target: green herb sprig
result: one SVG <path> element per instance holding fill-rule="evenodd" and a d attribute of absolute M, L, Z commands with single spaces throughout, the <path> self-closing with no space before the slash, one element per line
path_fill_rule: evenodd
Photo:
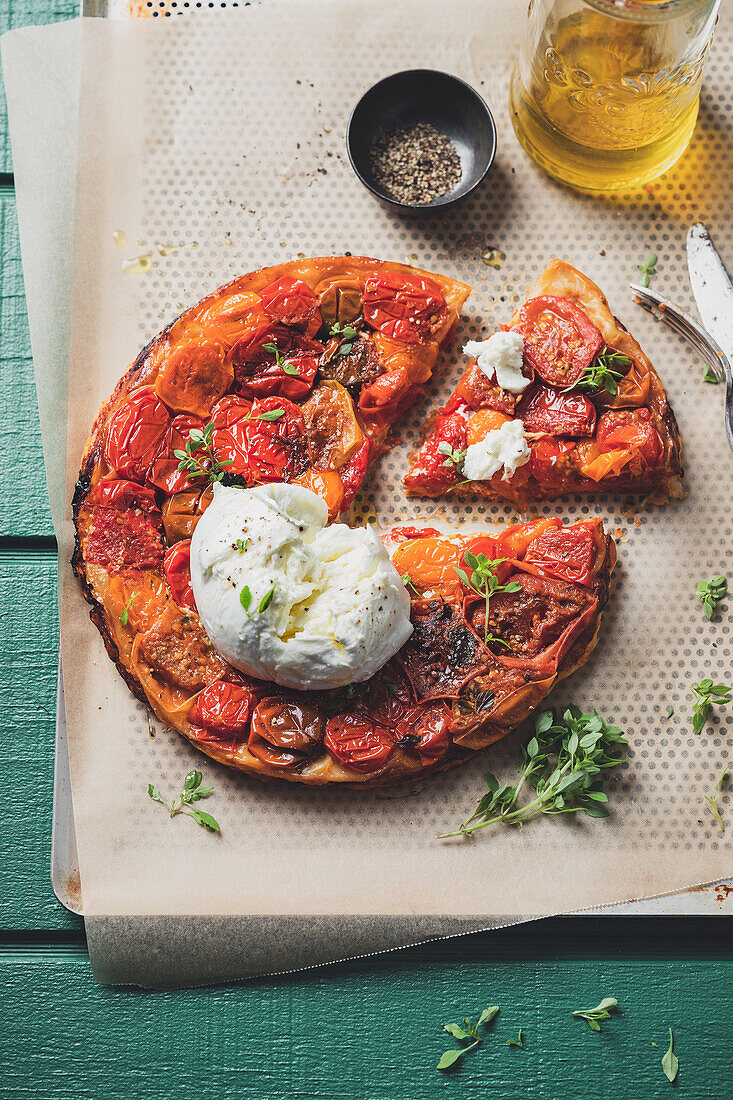
<path fill-rule="evenodd" d="M 673 1048 L 674 1042 L 672 1029 L 670 1027 L 669 1032 L 670 1039 L 669 1046 L 661 1061 L 662 1068 L 665 1075 L 670 1083 L 674 1083 L 677 1077 L 679 1069 L 679 1062 Z"/>
<path fill-rule="evenodd" d="M 137 595 L 137 594 L 134 590 L 127 601 L 119 617 L 120 622 L 123 627 L 127 627 L 129 619 L 129 614 L 132 608 L 133 602 Z"/>
<path fill-rule="evenodd" d="M 293 376 L 297 376 L 298 370 L 296 363 L 288 362 L 278 348 L 276 342 L 272 341 L 262 345 L 263 349 L 274 355 L 276 366 L 281 367 L 286 374 Z"/>
<path fill-rule="evenodd" d="M 601 789 L 601 772 L 625 763 L 625 757 L 618 754 L 628 743 L 619 727 L 607 724 L 597 712 L 584 713 L 571 704 L 559 718 L 553 710 L 542 711 L 535 716 L 535 735 L 522 750 L 523 761 L 517 785 L 500 784 L 493 774 L 486 773 L 487 793 L 480 799 L 474 812 L 454 833 L 443 834 L 441 838 L 472 835 L 476 831 L 498 823 L 520 825 L 541 814 L 555 815 L 582 811 L 590 817 L 604 818 L 609 816 L 606 793 Z M 519 797 L 526 785 L 535 789 L 535 797 L 523 805 L 519 805 Z"/>
<path fill-rule="evenodd" d="M 712 705 L 723 705 L 731 701 L 731 688 L 721 684 L 714 684 L 711 678 L 703 678 L 698 685 L 692 685 L 692 690 L 695 696 L 692 723 L 694 731 L 699 734 L 705 725 Z"/>
<path fill-rule="evenodd" d="M 402 584 L 407 588 L 412 588 L 416 595 L 420 595 L 419 591 L 414 584 L 408 572 L 401 576 Z"/>
<path fill-rule="evenodd" d="M 603 387 L 610 395 L 615 396 L 618 390 L 618 383 L 628 372 L 631 365 L 631 360 L 628 356 L 610 350 L 605 346 L 592 363 L 572 386 L 567 387 L 563 392 L 574 390 L 591 393 L 597 393 Z"/>
<path fill-rule="evenodd" d="M 717 802 L 717 800 L 721 792 L 723 783 L 729 771 L 729 765 L 726 765 L 723 770 L 720 776 L 714 794 L 709 796 L 704 796 L 706 807 L 717 823 L 722 833 L 725 832 L 725 826 Z"/>
<path fill-rule="evenodd" d="M 718 385 L 722 380 L 714 371 L 709 363 L 706 363 L 702 379 L 703 382 Z"/>
<path fill-rule="evenodd" d="M 453 466 L 460 471 L 466 456 L 466 449 L 454 449 L 448 441 L 441 441 L 438 446 L 438 452 L 446 456 L 443 462 L 443 466 L 448 467 Z"/>
<path fill-rule="evenodd" d="M 611 1012 L 616 1009 L 618 1002 L 616 998 L 610 997 L 604 997 L 599 1004 L 594 1009 L 586 1010 L 577 1010 L 572 1012 L 572 1016 L 584 1019 L 593 1031 L 600 1032 L 601 1030 L 600 1022 L 611 1018 Z"/>
<path fill-rule="evenodd" d="M 206 477 L 212 484 L 221 481 L 225 472 L 225 467 L 231 464 L 232 460 L 219 460 L 213 450 L 212 437 L 215 425 L 211 421 L 202 429 L 194 428 L 190 430 L 188 439 L 185 445 L 185 450 L 175 449 L 173 454 L 179 460 L 178 471 L 185 472 L 189 478 Z"/>
<path fill-rule="evenodd" d="M 240 555 L 244 553 L 251 541 L 251 538 L 239 539 L 239 538 L 235 540 L 235 545 Z"/>
<path fill-rule="evenodd" d="M 211 795 L 214 788 L 202 786 L 202 772 L 194 770 L 187 774 L 184 781 L 184 788 L 179 796 L 171 801 L 169 809 L 171 818 L 180 813 L 193 818 L 199 825 L 212 832 L 220 833 L 220 826 L 212 815 L 201 810 L 193 808 L 192 804 Z M 153 784 L 148 784 L 147 793 L 152 800 L 167 806 L 166 802 L 161 795 L 158 787 Z"/>
<path fill-rule="evenodd" d="M 706 617 L 710 620 L 713 618 L 718 604 L 727 594 L 728 589 L 727 584 L 727 578 L 723 575 L 714 575 L 707 581 L 700 581 L 697 586 L 696 591 L 698 598 L 703 604 Z"/>
<path fill-rule="evenodd" d="M 466 1046 L 445 1051 L 437 1064 L 437 1070 L 447 1070 L 468 1053 L 482 1043 L 485 1036 L 479 1032 L 479 1028 L 487 1026 L 496 1016 L 499 1011 L 499 1006 L 490 1006 L 482 1011 L 475 1025 L 466 1017 L 463 1021 L 463 1026 L 453 1023 L 444 1024 L 444 1030 L 456 1039 L 463 1042 L 469 1042 Z"/>
<path fill-rule="evenodd" d="M 648 257 L 644 264 L 638 265 L 638 269 L 641 274 L 639 280 L 640 285 L 644 287 L 648 287 L 652 276 L 656 275 L 656 267 L 658 256 L 652 252 Z"/>
<path fill-rule="evenodd" d="M 475 555 L 471 551 L 466 551 L 463 562 L 471 569 L 470 577 L 465 570 L 454 567 L 457 576 L 466 587 L 485 600 L 485 619 L 484 640 L 486 645 L 491 641 L 498 642 L 510 648 L 503 640 L 490 634 L 488 627 L 489 617 L 489 605 L 490 597 L 496 593 L 503 592 L 510 593 L 520 591 L 522 586 L 518 582 L 512 581 L 505 585 L 501 585 L 498 580 L 497 571 L 499 565 L 509 559 L 505 558 L 488 559 L 484 554 Z"/>
<path fill-rule="evenodd" d="M 357 329 L 350 325 L 342 325 L 336 321 L 331 327 L 329 331 L 330 336 L 340 338 L 341 342 L 336 354 L 340 356 L 345 356 L 351 351 L 354 342 L 358 334 Z"/>

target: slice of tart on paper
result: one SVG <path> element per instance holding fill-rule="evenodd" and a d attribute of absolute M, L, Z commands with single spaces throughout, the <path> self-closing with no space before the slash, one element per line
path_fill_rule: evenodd
<path fill-rule="evenodd" d="M 422 445 L 412 454 L 403 484 L 409 494 L 435 497 L 451 492 L 508 500 L 523 509 L 532 500 L 550 499 L 573 493 L 605 492 L 649 494 L 657 503 L 681 496 L 681 444 L 676 421 L 657 373 L 635 339 L 614 317 L 601 290 L 588 278 L 560 259 L 553 259 L 507 326 L 487 339 L 465 345 L 470 360 L 451 398 L 432 418 Z"/>

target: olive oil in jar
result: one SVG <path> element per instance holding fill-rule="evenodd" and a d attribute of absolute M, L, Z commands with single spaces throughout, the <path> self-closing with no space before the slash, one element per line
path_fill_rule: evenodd
<path fill-rule="evenodd" d="M 572 0 L 532 0 L 525 41 L 513 73 L 511 89 L 512 119 L 523 148 L 551 175 L 584 191 L 627 190 L 649 181 L 671 167 L 687 147 L 697 120 L 702 72 L 720 0 Z"/>

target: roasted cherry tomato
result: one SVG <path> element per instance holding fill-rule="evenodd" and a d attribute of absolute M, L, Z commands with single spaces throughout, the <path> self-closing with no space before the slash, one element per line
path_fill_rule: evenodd
<path fill-rule="evenodd" d="M 260 293 L 261 300 L 266 315 L 273 321 L 288 325 L 307 327 L 313 319 L 318 307 L 317 298 L 313 291 L 304 281 L 289 276 L 285 276 L 265 287 Z"/>
<path fill-rule="evenodd" d="M 440 702 L 415 706 L 408 709 L 397 725 L 395 732 L 395 740 L 399 746 L 412 748 L 418 753 L 421 763 L 425 766 L 432 764 L 444 756 L 450 746 L 450 731 L 451 715 L 446 705 Z"/>
<path fill-rule="evenodd" d="M 174 456 L 174 450 L 185 450 L 190 431 L 195 428 L 202 429 L 204 424 L 198 418 L 185 414 L 174 417 L 170 423 L 148 476 L 149 482 L 169 495 L 189 489 L 195 484 L 202 485 L 201 478 L 191 479 L 186 471 L 178 471 L 179 459 Z"/>
<path fill-rule="evenodd" d="M 94 507 L 85 550 L 85 558 L 87 562 L 104 566 L 112 572 L 118 572 L 124 569 L 158 569 L 163 555 L 163 547 L 159 530 L 151 521 L 151 517 L 142 513 L 137 509 L 120 510 L 118 506 L 108 507 Z"/>
<path fill-rule="evenodd" d="M 316 753 L 324 735 L 324 720 L 317 706 L 284 696 L 263 698 L 257 705 L 252 716 L 248 747 L 255 757 L 275 767 L 287 767 L 303 762 Z"/>
<path fill-rule="evenodd" d="M 571 582 L 587 584 L 590 579 L 597 552 L 595 533 L 595 525 L 588 523 L 579 523 L 569 527 L 551 528 L 538 535 L 528 546 L 524 555 L 524 563 L 537 569 L 540 573 Z"/>
<path fill-rule="evenodd" d="M 517 409 L 517 415 L 522 421 L 527 432 L 542 433 L 554 436 L 572 436 L 577 437 L 592 436 L 596 426 L 596 410 L 591 401 L 580 393 L 569 393 L 559 392 L 538 382 L 528 389 Z"/>
<path fill-rule="evenodd" d="M 433 281 L 418 275 L 407 275 L 385 272 L 376 276 L 370 276 L 365 283 L 363 302 L 364 321 L 391 339 L 407 343 L 421 343 L 446 321 L 448 314 L 446 302 L 440 287 Z"/>
<path fill-rule="evenodd" d="M 190 538 L 178 542 L 167 550 L 163 562 L 164 572 L 174 599 L 178 606 L 197 612 L 196 604 L 191 584 L 190 561 Z"/>
<path fill-rule="evenodd" d="M 145 480 L 157 455 L 170 424 L 170 416 L 167 408 L 155 393 L 152 387 L 143 387 L 133 393 L 113 415 L 109 422 L 104 450 L 104 457 L 109 466 L 122 475 L 141 482 Z"/>
<path fill-rule="evenodd" d="M 468 446 L 485 439 L 489 432 L 501 428 L 503 424 L 509 422 L 509 417 L 496 410 L 487 408 L 478 410 L 471 415 L 467 427 L 467 437 L 466 441 Z"/>
<path fill-rule="evenodd" d="M 566 297 L 544 296 L 529 300 L 520 311 L 518 321 L 511 327 L 524 337 L 524 359 L 546 383 L 560 387 L 573 385 L 590 365 L 604 344 L 602 335 L 590 319 Z"/>
<path fill-rule="evenodd" d="M 305 420 L 299 408 L 287 399 L 271 397 L 252 403 L 251 418 L 244 423 L 244 438 L 250 479 L 257 482 L 290 481 L 303 472 L 308 462 L 308 449 L 305 434 Z"/>
<path fill-rule="evenodd" d="M 249 479 L 249 469 L 245 431 L 252 409 L 252 403 L 246 399 L 232 395 L 225 397 L 212 408 L 210 415 L 214 428 L 212 435 L 212 443 L 214 451 L 219 461 L 227 463 L 226 468 L 227 473 L 245 479 Z"/>
<path fill-rule="evenodd" d="M 474 361 L 468 365 L 453 394 L 446 404 L 446 411 L 451 411 L 457 406 L 465 402 L 474 410 L 490 409 L 503 413 L 509 418 L 513 417 L 518 397 L 500 388 L 494 379 L 489 379 Z"/>
<path fill-rule="evenodd" d="M 548 530 L 562 527 L 562 521 L 557 517 L 539 519 L 531 522 L 508 526 L 495 539 L 497 553 L 493 556 L 505 557 L 515 560 L 521 559 L 530 543 L 541 534 Z"/>
<path fill-rule="evenodd" d="M 408 489 L 439 491 L 449 489 L 456 485 L 461 476 L 458 468 L 441 449 L 441 445 L 446 444 L 455 452 L 465 451 L 467 444 L 467 406 L 463 406 L 450 414 L 439 414 L 435 429 L 417 453 L 409 472 L 405 479 L 405 484 Z"/>
<path fill-rule="evenodd" d="M 344 488 L 339 472 L 332 470 L 319 470 L 307 469 L 304 473 L 295 479 L 294 483 L 302 486 L 319 496 L 327 505 L 329 522 L 335 520 L 344 510 Z"/>
<path fill-rule="evenodd" d="M 376 772 L 386 764 L 394 749 L 394 742 L 388 730 L 374 724 L 360 715 L 348 714 L 339 714 L 328 721 L 324 743 L 327 750 L 336 761 L 343 766 L 362 773 Z"/>
<path fill-rule="evenodd" d="M 389 536 L 394 540 L 404 539 L 403 540 L 432 537 L 440 538 L 440 532 L 434 528 L 419 528 L 412 526 L 401 526 L 390 529 Z"/>
<path fill-rule="evenodd" d="M 558 439 L 544 437 L 540 439 L 532 441 L 530 445 L 531 455 L 529 467 L 530 474 L 542 485 L 548 488 L 558 488 L 562 486 L 569 475 L 575 469 L 573 461 L 576 443 Z"/>
<path fill-rule="evenodd" d="M 350 507 L 364 479 L 367 469 L 371 444 L 366 438 L 363 443 L 353 452 L 347 462 L 339 468 L 339 474 L 344 487 L 344 496 L 341 509 L 343 512 Z"/>
<path fill-rule="evenodd" d="M 625 450 L 640 455 L 649 466 L 654 466 L 659 462 L 663 451 L 662 441 L 652 422 L 650 411 L 646 408 L 612 410 L 603 414 L 599 419 L 596 435 L 596 442 L 601 452 L 605 453 L 617 450 Z"/>
<path fill-rule="evenodd" d="M 103 478 L 92 489 L 87 499 L 87 503 L 101 507 L 114 508 L 121 510 L 138 509 L 148 515 L 151 520 L 159 525 L 160 519 L 159 511 L 154 490 L 150 488 L 128 480 Z"/>
<path fill-rule="evenodd" d="M 234 368 L 236 388 L 243 394 L 250 397 L 261 397 L 276 395 L 298 400 L 305 398 L 312 388 L 321 356 L 324 350 L 323 345 L 314 340 L 307 339 L 297 330 L 281 324 L 259 326 L 240 339 L 231 350 L 230 355 Z"/>
<path fill-rule="evenodd" d="M 202 491 L 193 491 L 178 493 L 168 498 L 163 505 L 162 518 L 167 542 L 169 546 L 180 540 L 190 538 L 200 517 L 213 499 L 213 488 L 210 484 Z"/>
<path fill-rule="evenodd" d="M 251 691 L 239 684 L 216 680 L 199 693 L 189 714 L 189 722 L 192 727 L 200 727 L 216 740 L 227 740 L 244 732 L 247 728 L 254 697 Z"/>
<path fill-rule="evenodd" d="M 412 594 L 415 588 L 421 592 L 429 590 L 444 590 L 449 587 L 457 588 L 459 583 L 455 571 L 464 553 L 463 547 L 440 535 L 436 532 L 435 536 L 407 540 L 401 543 L 394 552 L 392 561 L 400 576 L 408 576 L 411 587 L 407 590 Z"/>
<path fill-rule="evenodd" d="M 383 373 L 373 381 L 368 383 L 362 387 L 359 397 L 359 409 L 363 416 L 371 421 L 385 415 L 394 413 L 399 407 L 412 387 L 409 373 L 406 368 L 400 368 L 393 371 Z"/>
<path fill-rule="evenodd" d="M 301 409 L 306 425 L 311 460 L 317 469 L 340 469 L 364 442 L 364 434 L 356 416 L 352 399 L 344 386 L 333 380 L 325 380 L 319 384 Z"/>
<path fill-rule="evenodd" d="M 366 718 L 377 724 L 393 729 L 412 702 L 412 693 L 410 685 L 402 670 L 393 664 L 389 664 L 367 682 L 368 691 L 357 703 L 358 711 Z"/>

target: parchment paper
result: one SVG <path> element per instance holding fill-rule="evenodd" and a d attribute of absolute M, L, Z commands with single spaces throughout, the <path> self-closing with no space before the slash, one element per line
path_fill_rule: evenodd
<path fill-rule="evenodd" d="M 58 140 L 50 151 L 66 171 L 77 168 L 71 355 L 48 356 L 33 338 L 40 398 L 70 386 L 65 490 L 58 492 L 59 416 L 44 415 L 44 444 L 60 551 L 61 629 L 76 827 L 93 966 L 101 979 L 169 985 L 281 969 L 459 930 L 672 891 L 731 873 L 730 832 L 721 836 L 703 806 L 726 761 L 733 714 L 720 710 L 698 738 L 691 729 L 691 684 L 706 675 L 725 681 L 732 664 L 727 616 L 709 625 L 693 592 L 699 579 L 724 570 L 730 559 L 733 457 L 724 443 L 721 389 L 701 383 L 702 367 L 680 343 L 631 304 L 626 285 L 650 250 L 659 253 L 657 286 L 689 305 L 682 244 L 687 223 L 703 217 L 733 265 L 730 200 L 733 68 L 726 60 L 733 22 L 727 13 L 708 69 L 701 122 L 691 152 L 665 179 L 629 198 L 589 199 L 547 181 L 520 151 L 510 127 L 505 92 L 525 5 L 517 0 L 460 1 L 456 4 L 272 0 L 259 8 L 202 17 L 13 32 L 4 47 L 13 122 L 13 150 L 21 186 L 49 148 L 33 148 L 20 129 L 22 66 L 63 82 L 79 67 L 69 56 L 77 32 L 81 62 L 78 158 Z M 660 509 L 612 497 L 574 498 L 541 509 L 550 515 L 603 515 L 619 539 L 619 566 L 600 645 L 586 667 L 562 687 L 553 701 L 593 706 L 629 732 L 632 761 L 610 779 L 611 821 L 540 819 L 520 831 L 488 831 L 471 842 L 440 842 L 436 835 L 463 820 L 481 793 L 486 765 L 503 777 L 517 774 L 521 735 L 515 734 L 475 762 L 401 792 L 317 792 L 255 782 L 206 761 L 175 734 L 149 724 L 107 658 L 67 564 L 71 549 L 68 508 L 82 447 L 97 409 L 139 348 L 185 305 L 242 271 L 296 256 L 346 251 L 414 261 L 474 285 L 455 350 L 404 427 L 403 443 L 374 471 L 356 514 L 388 523 L 406 516 L 429 517 L 436 503 L 405 500 L 398 482 L 427 411 L 450 390 L 460 372 L 460 345 L 506 318 L 550 256 L 560 254 L 597 280 L 659 368 L 679 419 L 685 447 L 687 499 Z M 482 90 L 500 129 L 498 158 L 482 189 L 452 212 L 405 220 L 377 204 L 350 172 L 342 139 L 349 110 L 366 86 L 392 70 L 424 66 L 451 70 Z M 222 837 L 212 836 L 147 800 L 148 781 L 172 795 L 193 765 L 217 788 L 209 807 L 222 824 Z M 48 285 L 49 255 L 23 224 L 29 206 L 19 197 L 24 265 L 29 285 Z M 516 517 L 502 505 L 440 503 L 455 524 L 485 525 Z M 122 259 L 149 252 L 156 263 L 145 276 L 124 274 Z M 57 35 L 67 35 L 55 72 L 38 72 L 58 45 Z M 492 246 L 507 254 L 500 272 L 481 261 Z M 157 246 L 188 245 L 176 254 L 160 255 Z M 112 233 L 122 230 L 129 245 L 117 250 Z"/>

